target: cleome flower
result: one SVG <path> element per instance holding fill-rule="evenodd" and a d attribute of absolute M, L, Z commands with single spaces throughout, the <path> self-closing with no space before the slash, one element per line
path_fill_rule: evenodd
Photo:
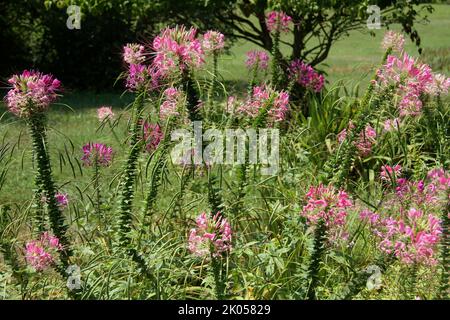
<path fill-rule="evenodd" d="M 112 148 L 100 143 L 88 143 L 82 147 L 83 152 L 83 156 L 81 159 L 85 166 L 93 166 L 97 161 L 97 165 L 104 166 L 108 166 L 111 164 L 113 151 Z"/>
<path fill-rule="evenodd" d="M 291 21 L 292 23 L 292 18 L 282 11 L 271 11 L 266 14 L 266 21 L 267 29 L 271 32 L 282 32 L 286 33 L 289 32 L 289 28 Z"/>
<path fill-rule="evenodd" d="M 300 60 L 295 60 L 291 62 L 289 69 L 289 75 L 290 79 L 295 81 L 301 86 L 308 89 L 312 90 L 316 92 L 320 92 L 324 85 L 324 80 L 325 82 L 324 76 L 318 73 L 309 65 Z"/>
<path fill-rule="evenodd" d="M 154 66 L 162 77 L 168 77 L 180 75 L 188 69 L 199 67 L 205 63 L 203 50 L 201 41 L 196 38 L 197 33 L 197 29 L 193 28 L 188 29 L 184 26 L 177 26 L 174 28 L 165 28 L 153 41 L 153 48 L 155 52 L 153 63 Z"/>
<path fill-rule="evenodd" d="M 255 69 L 256 68 L 261 70 L 265 70 L 268 68 L 269 56 L 266 51 L 255 50 L 251 50 L 253 51 L 248 51 L 246 54 L 246 66 L 251 70 Z"/>
<path fill-rule="evenodd" d="M 196 219 L 196 228 L 191 229 L 188 242 L 188 248 L 193 254 L 199 257 L 203 257 L 210 255 L 214 257 L 218 257 L 225 253 L 227 253 L 231 251 L 232 231 L 230 225 L 227 219 L 221 216 L 220 212 L 219 212 L 211 218 L 204 213 L 200 214 Z"/>
<path fill-rule="evenodd" d="M 243 116 L 252 118 L 256 118 L 264 108 L 267 109 L 268 118 L 269 124 L 271 124 L 285 120 L 289 109 L 289 95 L 285 90 L 277 91 L 267 86 L 254 86 L 252 95 L 242 104 L 235 111 Z"/>
<path fill-rule="evenodd" d="M 37 271 L 44 271 L 55 263 L 56 253 L 63 249 L 60 243 L 58 238 L 54 236 L 49 234 L 48 232 L 44 232 L 40 237 L 39 240 L 33 240 L 26 243 L 25 250 L 25 259 L 27 263 L 31 266 Z"/>
<path fill-rule="evenodd" d="M 106 119 L 113 119 L 115 114 L 113 113 L 112 108 L 113 107 L 107 106 L 103 106 L 97 109 L 97 114 L 98 118 L 100 121 L 104 121 Z"/>
<path fill-rule="evenodd" d="M 49 105 L 57 99 L 57 92 L 60 88 L 60 81 L 55 78 L 51 75 L 45 74 L 32 70 L 25 70 L 19 75 L 12 76 L 7 82 L 12 85 L 5 98 L 5 101 L 9 111 L 19 117 L 26 118 L 34 114 L 42 112 L 48 109 Z"/>

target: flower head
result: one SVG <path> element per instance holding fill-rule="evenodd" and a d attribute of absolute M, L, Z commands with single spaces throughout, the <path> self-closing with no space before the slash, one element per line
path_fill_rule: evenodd
<path fill-rule="evenodd" d="M 65 209 L 68 205 L 69 204 L 68 195 L 67 193 L 57 192 L 59 193 L 56 193 L 55 197 L 57 201 L 58 205 L 60 209 Z"/>
<path fill-rule="evenodd" d="M 395 181 L 396 179 L 401 177 L 401 173 L 402 167 L 399 165 L 397 165 L 393 166 L 385 165 L 381 167 L 380 177 L 382 181 Z"/>
<path fill-rule="evenodd" d="M 95 164 L 95 161 L 98 165 L 105 166 L 110 166 L 112 159 L 112 152 L 113 154 L 112 148 L 100 143 L 89 143 L 83 146 L 83 156 L 81 159 L 84 163 L 85 166 L 91 166 Z"/>
<path fill-rule="evenodd" d="M 207 31 L 203 36 L 202 44 L 203 50 L 207 51 L 216 52 L 217 52 L 223 49 L 225 45 L 224 38 L 225 38 L 223 34 L 219 32 L 215 31 Z"/>
<path fill-rule="evenodd" d="M 231 227 L 227 219 L 222 217 L 219 211 L 214 217 L 210 218 L 204 213 L 199 215 L 196 220 L 196 228 L 191 229 L 188 242 L 188 248 L 193 254 L 200 257 L 204 257 L 210 254 L 214 257 L 217 257 L 231 250 L 232 232 Z"/>
<path fill-rule="evenodd" d="M 395 52 L 399 53 L 403 52 L 405 40 L 402 34 L 393 31 L 389 31 L 385 33 L 382 43 L 382 46 L 384 50 L 388 50 L 390 48 Z"/>
<path fill-rule="evenodd" d="M 12 86 L 5 97 L 5 101 L 10 111 L 19 117 L 28 117 L 33 114 L 42 112 L 46 110 L 52 102 L 56 100 L 57 96 L 57 92 L 60 88 L 60 81 L 55 78 L 51 75 L 44 74 L 36 71 L 25 70 L 21 75 L 13 75 L 8 81 Z"/>
<path fill-rule="evenodd" d="M 267 29 L 271 32 L 282 32 L 286 33 L 289 32 L 289 26 L 292 21 L 292 18 L 282 11 L 272 11 L 266 14 L 266 21 Z"/>
<path fill-rule="evenodd" d="M 164 136 L 160 126 L 157 124 L 150 123 L 146 122 L 144 122 L 143 129 L 143 138 L 145 142 L 146 146 L 146 151 L 150 153 L 153 151 L 158 147 Z"/>
<path fill-rule="evenodd" d="M 97 109 L 98 120 L 102 121 L 106 119 L 112 119 L 114 116 L 114 114 L 112 110 L 112 107 L 106 106 L 104 106 Z"/>
<path fill-rule="evenodd" d="M 62 247 L 60 243 L 58 238 L 54 236 L 49 234 L 48 232 L 45 232 L 41 235 L 39 240 L 33 240 L 26 243 L 25 250 L 25 256 L 26 262 L 30 265 L 37 271 L 42 271 L 48 268 L 55 262 L 55 258 L 58 251 L 62 250 Z"/>
<path fill-rule="evenodd" d="M 128 64 L 140 64 L 144 62 L 145 61 L 144 50 L 144 46 L 134 43 L 130 43 L 132 44 L 127 44 L 123 49 L 123 57 L 124 61 Z"/>
<path fill-rule="evenodd" d="M 167 118 L 180 115 L 179 108 L 181 103 L 184 99 L 183 93 L 176 88 L 172 87 L 168 87 L 163 93 L 163 101 L 160 107 L 159 116 L 162 121 L 166 120 Z"/>
<path fill-rule="evenodd" d="M 187 29 L 183 26 L 177 26 L 174 28 L 167 28 L 162 31 L 160 35 L 153 40 L 153 47 L 155 54 L 153 64 L 163 78 L 164 77 L 178 76 L 179 74 L 183 73 L 188 69 L 199 67 L 204 64 L 204 53 L 201 42 L 196 37 L 197 29 L 193 28 Z"/>
<path fill-rule="evenodd" d="M 368 124 L 366 127 L 353 142 L 357 149 L 358 153 L 361 157 L 367 157 L 371 153 L 373 145 L 375 144 L 377 135 L 375 129 Z M 348 130 L 352 130 L 356 127 L 354 125 L 351 121 L 348 126 L 348 129 L 344 129 L 339 133 L 337 137 L 339 143 L 342 143 L 347 137 Z"/>
<path fill-rule="evenodd" d="M 255 68 L 262 70 L 266 70 L 268 68 L 269 56 L 266 51 L 253 50 L 246 53 L 246 65 L 251 71 Z"/>
<path fill-rule="evenodd" d="M 284 91 L 277 91 L 265 86 L 254 86 L 252 96 L 248 98 L 245 102 L 238 107 L 236 111 L 247 117 L 256 118 L 264 107 L 267 111 L 268 119 L 270 124 L 271 124 L 285 120 L 289 109 L 289 94 Z"/>
<path fill-rule="evenodd" d="M 316 72 L 314 68 L 300 60 L 295 60 L 291 62 L 289 69 L 289 74 L 290 78 L 294 80 L 303 87 L 307 88 L 316 92 L 320 92 L 324 85 L 324 80 L 325 82 L 324 76 Z"/>

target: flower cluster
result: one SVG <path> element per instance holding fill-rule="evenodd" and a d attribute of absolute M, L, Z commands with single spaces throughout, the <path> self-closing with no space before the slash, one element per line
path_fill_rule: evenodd
<path fill-rule="evenodd" d="M 178 27 L 164 29 L 159 36 L 155 37 L 153 41 L 153 48 L 155 52 L 155 55 L 153 63 L 160 74 L 164 77 L 178 75 L 184 72 L 188 69 L 201 66 L 205 62 L 204 57 L 204 53 L 201 42 L 196 37 L 197 29 L 191 27 L 188 31 L 184 26 L 176 26 Z"/>
<path fill-rule="evenodd" d="M 26 243 L 25 250 L 25 256 L 26 262 L 30 265 L 37 271 L 42 271 L 48 268 L 55 262 L 55 258 L 58 251 L 62 250 L 62 246 L 60 243 L 58 238 L 54 236 L 49 234 L 48 232 L 45 232 L 41 235 L 39 240 L 33 240 Z"/>
<path fill-rule="evenodd" d="M 290 79 L 295 81 L 301 86 L 316 92 L 320 92 L 324 85 L 324 76 L 316 72 L 314 68 L 300 60 L 295 60 L 291 62 L 289 69 L 289 73 Z"/>
<path fill-rule="evenodd" d="M 282 11 L 272 11 L 267 13 L 266 17 L 266 21 L 267 29 L 271 32 L 282 32 L 286 33 L 289 32 L 289 26 L 292 21 L 292 18 Z"/>
<path fill-rule="evenodd" d="M 398 165 L 393 166 L 385 165 L 381 167 L 380 177 L 382 181 L 388 181 L 386 182 L 394 181 L 399 178 L 401 177 L 402 166 Z"/>
<path fill-rule="evenodd" d="M 45 74 L 35 71 L 24 70 L 21 75 L 13 75 L 7 82 L 12 85 L 5 98 L 5 101 L 10 111 L 19 117 L 28 117 L 33 114 L 45 111 L 53 101 L 55 101 L 57 97 L 57 92 L 60 88 L 60 81 L 50 75 Z"/>
<path fill-rule="evenodd" d="M 386 119 L 383 123 L 383 128 L 385 132 L 391 132 L 399 129 L 400 123 L 401 120 L 399 118 L 396 118 L 392 119 Z"/>
<path fill-rule="evenodd" d="M 269 123 L 272 124 L 276 122 L 280 122 L 286 119 L 287 113 L 289 110 L 289 94 L 285 91 L 276 91 L 266 86 L 255 86 L 251 97 L 237 108 L 237 112 L 242 114 L 251 118 L 256 118 L 260 113 L 262 109 L 266 109 L 267 111 Z"/>
<path fill-rule="evenodd" d="M 246 66 L 251 70 L 255 69 L 265 70 L 268 68 L 269 56 L 266 51 L 254 50 L 253 50 L 246 53 Z"/>
<path fill-rule="evenodd" d="M 100 143 L 88 143 L 82 147 L 83 152 L 83 156 L 81 159 L 85 166 L 91 166 L 95 164 L 95 162 L 99 165 L 104 166 L 108 166 L 111 164 L 113 151 L 112 148 Z"/>
<path fill-rule="evenodd" d="M 377 134 L 374 128 L 369 124 L 359 135 L 359 136 L 354 142 L 354 144 L 358 150 L 358 154 L 362 157 L 367 157 L 371 153 L 373 145 L 376 141 Z M 348 129 L 344 129 L 339 133 L 337 137 L 339 143 L 342 143 L 347 137 L 348 130 L 351 130 L 355 128 L 354 124 L 350 121 Z"/>
<path fill-rule="evenodd" d="M 427 84 L 425 91 L 429 94 L 433 96 L 444 95 L 448 94 L 448 93 L 450 86 L 450 78 L 447 78 L 445 75 L 441 74 L 433 74 L 433 81 Z"/>
<path fill-rule="evenodd" d="M 421 114 L 422 102 L 420 98 L 422 94 L 427 92 L 428 88 L 435 83 L 431 68 L 428 65 L 419 63 L 413 58 L 404 53 L 401 59 L 393 55 L 388 55 L 386 64 L 382 68 L 377 71 L 378 81 L 377 83 L 380 88 L 386 88 L 392 86 L 396 88 L 397 94 L 400 98 L 400 102 L 398 106 L 399 110 L 400 116 L 404 116 L 408 115 L 415 116 Z"/>
<path fill-rule="evenodd" d="M 445 207 L 447 200 L 447 191 L 450 187 L 450 175 L 444 169 L 432 169 L 427 176 L 427 180 L 411 181 L 405 178 L 399 178 L 401 171 L 401 166 L 385 168 L 385 174 L 381 173 L 381 179 L 385 179 L 388 172 L 397 176 L 393 192 L 386 194 L 384 205 L 379 209 L 379 213 L 375 213 L 368 210 L 363 210 L 360 215 L 362 219 L 368 222 L 374 235 L 378 241 L 378 247 L 382 252 L 394 255 L 406 264 L 418 263 L 428 265 L 434 265 L 438 262 L 436 258 L 441 230 L 440 220 L 437 218 Z"/>
<path fill-rule="evenodd" d="M 225 45 L 224 39 L 224 35 L 222 33 L 215 31 L 208 31 L 203 35 L 202 46 L 204 51 L 215 52 L 217 52 L 223 49 Z"/>
<path fill-rule="evenodd" d="M 196 228 L 191 229 L 188 242 L 189 242 L 188 247 L 193 254 L 200 257 L 204 257 L 210 254 L 214 257 L 218 257 L 222 254 L 231 251 L 232 231 L 229 222 L 218 213 L 212 218 L 208 217 L 205 212 L 196 217 Z"/>
<path fill-rule="evenodd" d="M 425 214 L 424 211 L 412 207 L 405 212 L 400 213 L 398 217 L 389 216 L 384 218 L 377 214 L 367 210 L 362 211 L 360 217 L 369 223 L 375 236 L 379 239 L 378 247 L 383 252 L 387 254 L 392 254 L 398 258 L 405 264 L 422 263 L 428 265 L 435 265 L 437 262 L 436 256 L 438 243 L 441 232 L 440 220 L 432 214 Z"/>
<path fill-rule="evenodd" d="M 143 138 L 145 142 L 145 146 L 146 151 L 150 153 L 155 150 L 158 147 L 164 136 L 160 126 L 157 124 L 150 123 L 146 121 L 143 126 Z"/>
<path fill-rule="evenodd" d="M 67 193 L 57 192 L 59 193 L 56 193 L 55 197 L 57 201 L 59 208 L 62 210 L 66 208 L 67 208 L 68 204 L 69 204 L 68 195 Z"/>
<path fill-rule="evenodd" d="M 123 49 L 123 60 L 128 64 L 135 64 L 135 65 L 143 63 L 145 61 L 144 50 L 144 46 L 134 43 L 130 43 L 132 44 L 127 44 Z"/>
<path fill-rule="evenodd" d="M 114 115 L 113 110 L 112 112 L 112 107 L 106 106 L 104 106 L 97 109 L 97 114 L 98 118 L 100 121 L 104 121 L 106 119 L 113 119 Z"/>
<path fill-rule="evenodd" d="M 183 93 L 176 88 L 172 87 L 168 87 L 163 93 L 163 101 L 160 107 L 159 116 L 160 120 L 165 121 L 167 118 L 180 115 L 179 110 L 180 103 L 184 100 Z"/>
<path fill-rule="evenodd" d="M 402 34 L 393 31 L 389 31 L 385 33 L 382 43 L 382 48 L 385 50 L 392 49 L 392 51 L 399 53 L 403 53 L 405 40 Z"/>
<path fill-rule="evenodd" d="M 318 187 L 311 186 L 306 196 L 307 203 L 303 208 L 301 214 L 303 216 L 307 219 L 310 224 L 317 224 L 318 220 L 323 220 L 328 228 L 332 227 L 345 225 L 347 214 L 347 209 L 352 207 L 353 203 L 349 198 L 347 193 L 343 190 L 337 190 L 332 186 L 325 186 L 321 184 Z"/>

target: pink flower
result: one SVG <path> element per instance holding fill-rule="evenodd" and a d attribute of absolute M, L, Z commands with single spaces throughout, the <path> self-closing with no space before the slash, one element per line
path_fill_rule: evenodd
<path fill-rule="evenodd" d="M 102 121 L 105 119 L 112 119 L 114 116 L 114 114 L 112 110 L 112 107 L 104 106 L 97 109 L 98 120 Z"/>
<path fill-rule="evenodd" d="M 445 75 L 441 74 L 434 74 L 433 77 L 433 82 L 427 84 L 426 88 L 425 89 L 426 93 L 427 93 L 433 96 L 444 95 L 448 94 L 448 93 L 450 86 L 450 78 L 447 78 Z"/>
<path fill-rule="evenodd" d="M 188 248 L 193 254 L 200 257 L 204 257 L 210 254 L 214 257 L 218 257 L 231 250 L 232 232 L 229 222 L 218 213 L 212 218 L 208 217 L 206 213 L 202 213 L 196 218 L 197 227 L 192 229 L 191 229 L 188 242 Z"/>
<path fill-rule="evenodd" d="M 382 43 L 382 46 L 384 50 L 389 50 L 387 49 L 392 48 L 393 51 L 398 53 L 402 53 L 403 52 L 405 40 L 402 34 L 393 31 L 389 31 L 385 33 Z"/>
<path fill-rule="evenodd" d="M 348 209 L 353 207 L 353 203 L 349 198 L 347 193 L 343 190 L 337 190 L 331 185 L 326 187 L 321 184 L 317 187 L 311 186 L 306 196 L 306 205 L 304 205 L 302 210 L 301 215 L 305 217 L 311 225 L 316 225 L 321 220 L 323 220 L 328 229 L 335 233 L 346 223 L 347 211 Z"/>
<path fill-rule="evenodd" d="M 415 208 L 407 210 L 407 214 L 397 218 L 390 217 L 379 219 L 372 219 L 374 214 L 361 214 L 361 218 L 368 221 L 373 232 L 379 241 L 378 246 L 382 252 L 389 254 L 393 254 L 405 264 L 410 264 L 417 263 L 427 265 L 436 265 L 437 261 L 436 256 L 438 251 L 438 247 L 441 231 L 440 221 L 432 214 L 425 215 L 424 212 Z"/>
<path fill-rule="evenodd" d="M 384 121 L 384 131 L 387 132 L 391 132 L 399 129 L 400 120 L 399 118 L 395 118 L 393 119 L 388 119 Z"/>
<path fill-rule="evenodd" d="M 373 127 L 367 125 L 365 129 L 360 133 L 358 138 L 353 142 L 357 149 L 358 153 L 361 157 L 367 157 L 371 152 L 373 144 L 376 142 L 376 138 L 377 134 Z M 337 138 L 339 143 L 342 143 L 347 137 L 348 130 L 352 130 L 355 128 L 354 124 L 350 121 L 348 129 L 344 129 L 338 134 Z"/>
<path fill-rule="evenodd" d="M 26 262 L 30 265 L 37 271 L 42 271 L 53 265 L 55 261 L 55 257 L 58 251 L 62 250 L 62 247 L 60 243 L 58 238 L 49 234 L 48 232 L 44 232 L 41 236 L 39 240 L 33 240 L 26 243 L 25 250 L 26 250 L 25 255 Z"/>
<path fill-rule="evenodd" d="M 69 204 L 68 195 L 69 194 L 65 193 L 58 192 L 55 196 L 56 199 L 58 203 L 60 209 L 62 210 L 66 208 L 67 208 L 68 204 Z"/>
<path fill-rule="evenodd" d="M 113 154 L 112 148 L 100 143 L 89 143 L 83 146 L 83 151 L 84 155 L 81 159 L 84 163 L 85 166 L 90 166 L 94 165 L 95 161 L 96 161 L 98 165 L 105 166 L 110 166 L 112 159 L 112 152 Z"/>
<path fill-rule="evenodd" d="M 33 114 L 42 112 L 48 109 L 49 105 L 57 99 L 57 92 L 60 88 L 60 81 L 50 75 L 43 74 L 39 72 L 31 70 L 32 71 L 24 70 L 21 75 L 13 75 L 8 81 L 12 86 L 5 97 L 5 101 L 9 111 L 20 117 L 28 117 Z"/>
<path fill-rule="evenodd" d="M 253 50 L 246 53 L 247 58 L 246 61 L 246 65 L 249 69 L 253 70 L 255 68 L 262 70 L 266 70 L 268 68 L 269 56 L 265 51 L 264 51 Z"/>
<path fill-rule="evenodd" d="M 309 65 L 305 63 L 300 60 L 295 60 L 291 62 L 289 69 L 289 77 L 297 82 L 301 86 L 319 93 L 323 89 L 325 79 L 322 75 L 318 73 Z"/>
<path fill-rule="evenodd" d="M 179 111 L 178 111 L 180 104 L 184 98 L 182 93 L 177 89 L 173 87 L 168 87 L 163 93 L 163 101 L 160 107 L 159 116 L 162 121 L 166 120 L 167 118 L 180 115 Z"/>
<path fill-rule="evenodd" d="M 149 72 L 148 67 L 142 64 L 130 64 L 129 66 L 128 73 L 126 81 L 126 87 L 132 91 L 137 90 L 143 87 L 146 83 L 149 78 Z"/>
<path fill-rule="evenodd" d="M 253 89 L 253 94 L 242 104 L 238 107 L 236 111 L 247 117 L 255 118 L 259 115 L 262 108 L 266 108 L 268 117 L 269 124 L 271 124 L 285 120 L 289 109 L 289 94 L 284 91 L 277 91 L 265 86 L 255 86 Z"/>
<path fill-rule="evenodd" d="M 416 116 L 421 113 L 422 106 L 422 102 L 420 98 L 421 94 L 425 93 L 430 90 L 434 83 L 434 77 L 431 69 L 428 65 L 417 63 L 414 58 L 410 57 L 405 53 L 400 59 L 390 54 L 387 58 L 387 62 L 381 69 L 377 71 L 378 80 L 376 83 L 378 87 L 383 90 L 392 86 L 396 88 L 396 94 L 400 97 L 400 101 L 398 108 L 401 116 L 408 116 L 406 115 Z"/>
<path fill-rule="evenodd" d="M 196 40 L 197 29 L 193 28 L 188 30 L 183 26 L 177 26 L 174 28 L 167 28 L 162 31 L 160 35 L 153 40 L 153 48 L 155 51 L 155 55 L 153 64 L 161 76 L 166 77 L 176 76 L 184 72 L 188 69 L 197 68 L 204 64 L 204 53 L 201 42 L 197 39 Z"/>
<path fill-rule="evenodd" d="M 400 165 L 396 165 L 393 167 L 392 167 L 388 165 L 385 165 L 381 167 L 381 171 L 380 174 L 381 180 L 386 181 L 394 181 L 401 176 L 401 172 L 402 168 Z"/>
<path fill-rule="evenodd" d="M 203 36 L 202 46 L 205 51 L 217 52 L 223 49 L 225 45 L 224 39 L 224 35 L 222 33 L 215 31 L 207 31 Z"/>
<path fill-rule="evenodd" d="M 150 153 L 156 149 L 162 140 L 164 136 L 163 132 L 158 124 L 153 124 L 146 122 L 144 122 L 143 129 L 144 132 L 143 137 L 146 144 L 146 151 Z"/>
<path fill-rule="evenodd" d="M 144 50 L 144 46 L 134 43 L 130 43 L 123 47 L 123 57 L 124 61 L 128 64 L 135 64 L 135 65 L 143 63 L 145 61 Z"/>
<path fill-rule="evenodd" d="M 266 21 L 267 29 L 271 32 L 282 32 L 286 33 L 289 32 L 289 26 L 292 21 L 292 18 L 285 13 L 281 11 L 272 11 L 266 14 Z"/>

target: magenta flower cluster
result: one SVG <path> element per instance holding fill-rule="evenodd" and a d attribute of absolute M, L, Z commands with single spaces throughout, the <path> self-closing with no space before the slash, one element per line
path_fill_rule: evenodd
<path fill-rule="evenodd" d="M 204 51 L 213 52 L 217 52 L 223 49 L 225 45 L 225 41 L 224 40 L 225 38 L 223 34 L 217 31 L 213 31 L 211 30 L 206 32 L 203 36 L 202 42 L 202 46 Z"/>
<path fill-rule="evenodd" d="M 182 103 L 184 96 L 182 92 L 176 88 L 172 87 L 168 87 L 163 93 L 162 97 L 163 101 L 160 106 L 159 116 L 160 120 L 164 121 L 170 117 L 176 116 L 180 115 L 179 109 L 180 103 Z"/>
<path fill-rule="evenodd" d="M 96 163 L 101 166 L 109 166 L 112 161 L 112 156 L 113 152 L 112 148 L 100 143 L 88 143 L 82 147 L 82 152 L 83 150 L 83 155 L 81 159 L 85 166 L 92 166 Z"/>
<path fill-rule="evenodd" d="M 225 253 L 231 251 L 232 233 L 231 227 L 227 219 L 221 216 L 220 212 L 211 218 L 205 213 L 200 214 L 196 219 L 196 228 L 191 229 L 188 242 L 188 248 L 193 254 L 199 257 L 203 257 L 210 255 L 214 257 L 218 257 Z"/>
<path fill-rule="evenodd" d="M 372 150 L 373 145 L 376 143 L 376 139 L 377 135 L 375 130 L 369 123 L 365 129 L 361 132 L 355 141 L 353 142 L 357 149 L 358 153 L 361 157 L 366 157 L 370 155 Z M 346 139 L 348 134 L 348 130 L 352 130 L 355 128 L 354 124 L 350 121 L 348 129 L 344 129 L 339 133 L 337 137 L 340 144 Z"/>
<path fill-rule="evenodd" d="M 161 127 L 157 124 L 150 123 L 146 121 L 145 121 L 143 125 L 143 138 L 145 142 L 145 147 L 146 151 L 150 153 L 155 150 L 156 150 L 159 145 L 163 139 L 164 135 L 164 134 L 161 129 Z"/>
<path fill-rule="evenodd" d="M 386 195 L 386 200 L 377 213 L 367 210 L 363 210 L 360 215 L 361 219 L 367 222 L 376 238 L 378 248 L 384 253 L 393 255 L 406 264 L 416 264 L 435 265 L 437 261 L 438 246 L 440 237 L 442 231 L 439 216 L 441 211 L 444 210 L 447 200 L 447 193 L 450 188 L 450 175 L 442 169 L 435 169 L 428 172 L 427 180 L 411 181 L 405 178 L 401 178 L 401 166 L 390 167 L 385 166 L 381 174 L 381 179 L 386 180 L 389 173 L 396 176 L 396 182 L 392 191 Z"/>
<path fill-rule="evenodd" d="M 300 60 L 295 60 L 291 62 L 289 69 L 289 75 L 290 79 L 297 82 L 301 86 L 308 89 L 312 90 L 316 92 L 320 92 L 324 85 L 324 80 L 325 82 L 324 76 L 316 72 L 313 67 L 307 64 Z"/>
<path fill-rule="evenodd" d="M 269 124 L 271 124 L 285 120 L 289 109 L 289 95 L 285 90 L 277 91 L 267 86 L 255 86 L 253 89 L 252 95 L 242 104 L 238 107 L 236 111 L 247 117 L 256 118 L 260 113 L 263 108 L 267 109 L 268 118 Z"/>
<path fill-rule="evenodd" d="M 323 220 L 328 228 L 339 227 L 346 224 L 347 210 L 353 206 L 353 204 L 348 195 L 344 190 L 337 190 L 332 186 L 325 186 L 321 184 L 318 186 L 311 186 L 306 196 L 306 204 L 303 208 L 301 214 L 303 216 L 307 219 L 309 223 L 313 225 L 317 224 L 319 220 Z"/>
<path fill-rule="evenodd" d="M 450 79 L 438 74 L 433 74 L 431 68 L 425 64 L 419 63 L 413 58 L 404 53 L 402 57 L 399 58 L 393 55 L 388 55 L 386 64 L 377 72 L 378 79 L 377 84 L 381 89 L 391 87 L 395 88 L 400 101 L 398 107 L 400 116 L 415 116 L 420 115 L 423 105 L 421 98 L 423 94 L 439 95 L 447 93 L 450 86 Z"/>
<path fill-rule="evenodd" d="M 246 53 L 246 65 L 250 70 L 254 70 L 255 68 L 261 70 L 266 70 L 268 67 L 269 59 L 269 55 L 264 51 L 257 50 L 253 50 Z"/>
<path fill-rule="evenodd" d="M 33 240 L 26 243 L 25 250 L 25 258 L 27 263 L 31 266 L 37 271 L 42 271 L 48 268 L 54 264 L 57 252 L 63 249 L 60 243 L 58 238 L 54 236 L 49 234 L 48 232 L 44 232 L 40 237 L 39 240 Z"/>
<path fill-rule="evenodd" d="M 401 177 L 402 169 L 401 165 L 390 166 L 388 165 L 384 165 L 381 167 L 380 176 L 381 180 L 387 182 L 396 181 L 398 177 L 399 178 Z"/>
<path fill-rule="evenodd" d="M 33 114 L 45 111 L 53 101 L 55 101 L 57 97 L 57 92 L 60 88 L 60 81 L 55 78 L 51 75 L 41 73 L 37 71 L 24 70 L 21 75 L 13 75 L 7 82 L 13 86 L 8 92 L 5 98 L 6 105 L 10 111 L 19 117 L 28 117 Z"/>
<path fill-rule="evenodd" d="M 178 75 L 189 69 L 198 67 L 204 64 L 204 52 L 201 41 L 196 38 L 197 33 L 197 29 L 193 28 L 187 29 L 183 26 L 177 26 L 174 28 L 165 28 L 153 41 L 153 47 L 155 54 L 153 63 L 160 74 L 164 77 Z"/>
<path fill-rule="evenodd" d="M 271 11 L 266 14 L 266 21 L 267 29 L 271 32 L 282 32 L 286 33 L 289 32 L 289 28 L 291 21 L 292 23 L 292 18 L 284 12 L 282 11 Z"/>

